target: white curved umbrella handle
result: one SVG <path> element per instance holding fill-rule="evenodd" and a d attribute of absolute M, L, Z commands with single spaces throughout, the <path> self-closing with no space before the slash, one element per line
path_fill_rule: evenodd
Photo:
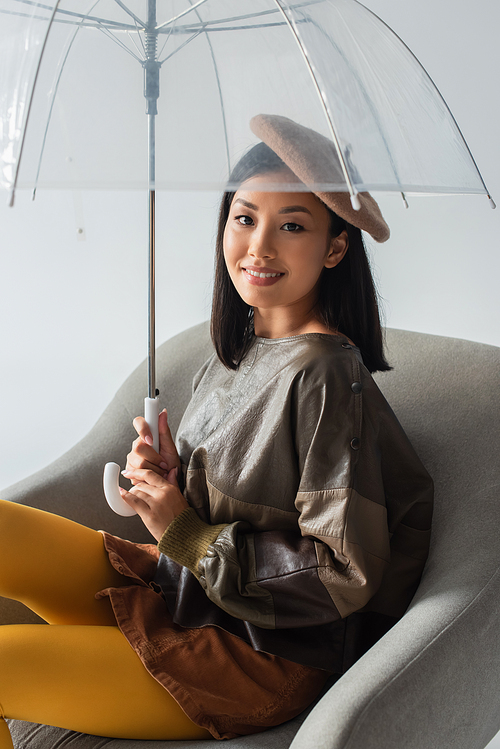
<path fill-rule="evenodd" d="M 135 510 L 128 505 L 122 498 L 119 491 L 119 479 L 121 470 L 119 465 L 113 462 L 110 462 L 105 465 L 103 479 L 103 483 L 104 493 L 108 504 L 115 513 L 125 517 L 129 517 L 137 514 Z M 144 411 L 145 415 L 145 419 L 151 431 L 153 439 L 153 447 L 158 453 L 159 449 L 159 432 L 158 428 L 159 406 L 159 402 L 158 398 L 150 398 L 146 397 Z"/>

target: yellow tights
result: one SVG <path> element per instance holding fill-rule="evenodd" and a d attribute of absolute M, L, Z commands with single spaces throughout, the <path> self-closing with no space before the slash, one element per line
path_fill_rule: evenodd
<path fill-rule="evenodd" d="M 0 596 L 21 601 L 51 625 L 0 625 L 0 749 L 14 749 L 4 718 L 24 720 L 112 738 L 163 740 L 191 740 L 211 737 L 209 733 L 192 723 L 167 691 L 149 674 L 116 625 L 109 599 L 95 600 L 95 593 L 103 588 L 124 585 L 124 580 L 112 567 L 105 552 L 101 534 L 64 518 L 31 508 L 0 500 Z"/>

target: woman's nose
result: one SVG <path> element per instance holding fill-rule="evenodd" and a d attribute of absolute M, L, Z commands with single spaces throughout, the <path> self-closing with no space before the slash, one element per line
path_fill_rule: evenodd
<path fill-rule="evenodd" d="M 254 257 L 259 258 L 267 258 L 276 256 L 276 251 L 269 232 L 262 230 L 256 232 L 253 236 L 251 244 L 249 248 L 249 254 Z"/>

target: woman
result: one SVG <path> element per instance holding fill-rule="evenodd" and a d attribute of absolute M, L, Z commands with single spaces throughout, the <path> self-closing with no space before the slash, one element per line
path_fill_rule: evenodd
<path fill-rule="evenodd" d="M 151 436 L 143 418 L 134 421 L 138 433 L 124 473 L 134 486 L 121 492 L 158 542 L 158 546 L 140 546 L 32 509 L 2 503 L 0 510 L 0 594 L 24 601 L 53 627 L 7 626 L 0 633 L 0 703 L 3 715 L 107 736 L 150 739 L 227 738 L 260 731 L 294 717 L 317 697 L 329 676 L 341 674 L 403 615 L 416 589 L 427 556 L 433 485 L 369 372 L 386 369 L 376 298 L 360 229 L 383 241 L 389 232 L 373 198 L 363 193 L 361 211 L 355 212 L 344 194 L 301 191 L 302 183 L 325 183 L 320 174 L 339 169 L 330 142 L 284 118 L 260 116 L 251 125 L 264 142 L 245 155 L 230 178 L 239 188 L 223 196 L 219 224 L 212 332 L 216 352 L 195 377 L 193 396 L 173 443 L 165 412 L 160 415 L 160 454 L 153 450 Z M 0 749 L 11 748 L 6 724 L 0 722 Z M 278 189 L 283 183 L 297 188 L 293 193 Z M 261 192 L 262 180 L 277 190 Z M 9 540 L 24 537 L 22 550 Z"/>

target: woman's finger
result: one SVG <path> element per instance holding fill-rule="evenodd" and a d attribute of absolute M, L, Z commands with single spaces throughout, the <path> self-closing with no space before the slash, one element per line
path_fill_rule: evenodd
<path fill-rule="evenodd" d="M 137 512 L 141 516 L 150 509 L 148 503 L 144 499 L 140 497 L 135 493 L 129 492 L 121 487 L 119 489 L 122 499 Z"/>
<path fill-rule="evenodd" d="M 149 427 L 146 421 L 143 417 L 136 417 L 133 421 L 133 425 L 140 438 L 148 445 L 151 446 L 153 445 L 153 438 Z"/>
<path fill-rule="evenodd" d="M 160 475 L 161 475 L 170 468 L 167 464 L 152 448 L 141 442 L 141 443 L 132 450 L 127 456 L 127 468 L 140 468 L 154 470 Z"/>
<path fill-rule="evenodd" d="M 120 492 L 126 503 L 135 509 L 150 532 L 159 541 L 166 529 L 175 518 L 188 507 L 187 501 L 178 488 L 176 480 L 176 469 L 174 468 L 168 474 L 168 479 L 163 479 L 157 476 L 154 471 L 140 470 L 129 472 L 138 475 L 133 479 L 138 483 L 128 492 L 120 487 Z"/>
<path fill-rule="evenodd" d="M 166 477 L 167 482 L 178 488 L 178 482 L 177 480 L 179 472 L 179 468 L 175 467 L 169 471 Z"/>
<path fill-rule="evenodd" d="M 168 471 L 175 467 L 180 466 L 180 459 L 178 455 L 177 449 L 173 440 L 168 422 L 168 416 L 165 408 L 159 415 L 159 430 L 160 454 L 168 466 Z"/>
<path fill-rule="evenodd" d="M 153 470 L 137 468 L 138 469 L 127 469 L 122 471 L 122 475 L 128 479 L 147 484 L 150 486 L 158 488 L 165 488 L 173 482 L 167 482 L 167 476 L 170 475 L 166 472 L 161 476 Z"/>
<path fill-rule="evenodd" d="M 132 449 L 127 458 L 127 467 L 142 468 L 149 468 L 155 470 L 161 475 L 163 471 L 167 471 L 171 468 L 152 447 L 145 443 L 140 436 L 132 444 Z"/>

